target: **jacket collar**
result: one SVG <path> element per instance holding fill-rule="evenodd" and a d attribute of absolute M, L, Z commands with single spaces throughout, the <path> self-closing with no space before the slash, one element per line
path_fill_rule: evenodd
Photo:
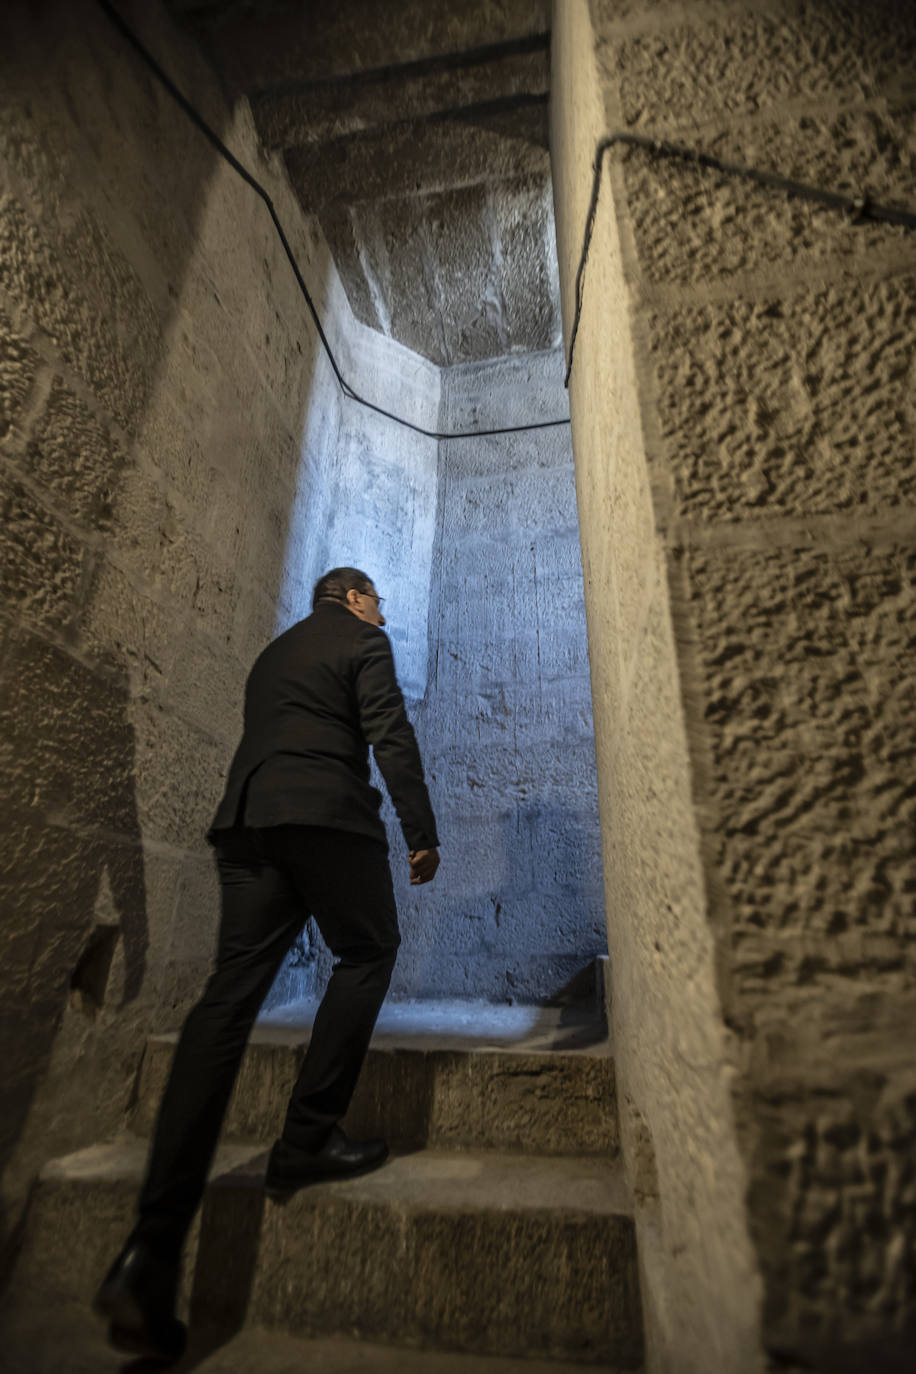
<path fill-rule="evenodd" d="M 352 617 L 352 613 L 345 604 L 339 601 L 329 599 L 320 601 L 313 611 L 313 614 L 322 614 L 329 612 L 332 614 L 340 614 Z"/>

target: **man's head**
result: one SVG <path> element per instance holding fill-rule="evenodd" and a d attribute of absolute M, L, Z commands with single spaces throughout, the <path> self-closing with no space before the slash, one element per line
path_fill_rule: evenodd
<path fill-rule="evenodd" d="M 383 626 L 386 622 L 380 609 L 381 601 L 370 578 L 360 570 L 350 567 L 339 567 L 331 570 L 322 576 L 315 585 L 313 593 L 313 609 L 317 608 L 320 602 L 335 601 L 343 604 L 357 617 L 372 625 Z"/>

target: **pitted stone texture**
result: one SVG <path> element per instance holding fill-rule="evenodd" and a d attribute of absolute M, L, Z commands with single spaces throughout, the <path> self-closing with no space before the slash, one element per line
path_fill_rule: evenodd
<path fill-rule="evenodd" d="M 177 962 L 206 967 L 212 966 L 216 956 L 220 914 L 220 890 L 216 878 L 214 857 L 211 851 L 204 855 L 192 854 L 183 858 L 178 876 L 173 916 L 169 933 L 167 958 Z"/>
<path fill-rule="evenodd" d="M 16 422 L 31 391 L 39 364 L 38 356 L 28 343 L 18 335 L 4 316 L 0 313 L 0 440 L 5 439 Z"/>
<path fill-rule="evenodd" d="M 684 0 L 588 0 L 589 14 L 595 33 L 599 38 L 618 26 L 622 31 L 639 32 L 644 29 L 660 30 L 666 27 L 680 27 L 684 20 Z M 701 0 L 691 7 L 695 10 L 701 6 L 705 17 L 718 17 L 718 12 L 727 12 L 735 0 Z M 774 9 L 780 0 L 770 0 L 770 8 Z"/>
<path fill-rule="evenodd" d="M 861 271 L 873 267 L 877 257 L 896 254 L 905 262 L 911 252 L 911 232 L 900 226 L 854 219 L 836 210 L 740 178 L 703 170 L 686 161 L 663 158 L 638 148 L 624 152 L 624 182 L 641 271 L 647 280 L 703 287 L 713 280 L 753 274 L 770 276 L 790 265 L 795 270 Z M 912 151 L 916 117 L 911 109 L 891 113 L 876 109 L 764 121 L 702 138 L 703 151 L 729 162 L 766 170 L 856 198 L 866 189 L 874 203 L 907 207 L 916 169 Z"/>
<path fill-rule="evenodd" d="M 688 576 L 706 696 L 705 717 L 712 759 L 711 794 L 716 818 L 707 839 L 731 910 L 731 1015 L 741 1019 L 745 1008 L 784 987 L 880 974 L 890 990 L 915 964 L 911 852 L 916 816 L 909 780 L 916 760 L 912 726 L 916 709 L 916 556 L 911 549 L 831 553 L 788 549 L 770 552 L 691 553 Z"/>
<path fill-rule="evenodd" d="M 585 301 L 570 384 L 602 822 L 613 1036 L 621 1112 L 621 1145 L 629 1179 L 638 1194 L 637 1220 L 647 1368 L 703 1374 L 718 1368 L 757 1374 L 764 1366 L 759 1327 L 760 1279 L 745 1212 L 747 1177 L 734 1129 L 729 1048 L 716 995 L 715 959 L 694 808 L 696 792 L 684 715 L 687 702 L 668 605 L 665 547 L 657 532 L 659 491 L 663 486 L 649 371 L 633 325 L 636 265 L 612 210 L 621 204 L 618 158 L 610 159 L 613 193 L 601 201 L 585 283 Z M 565 322 L 568 332 L 596 141 L 622 122 L 594 61 L 589 5 L 557 5 L 553 45 L 552 154 Z M 619 7 L 625 21 L 648 28 L 670 14 L 667 7 Z"/>
<path fill-rule="evenodd" d="M 424 207 L 424 226 L 436 274 L 439 313 L 445 338 L 445 355 L 436 361 L 450 363 L 497 356 L 510 350 L 501 298 L 503 286 L 501 264 L 494 250 L 494 237 L 488 211 L 489 198 L 485 187 L 474 186 L 431 197 Z M 532 346 L 524 331 L 515 344 L 524 351 Z"/>
<path fill-rule="evenodd" d="M 381 234 L 378 218 L 369 205 L 356 206 L 329 204 L 321 213 L 322 230 L 329 243 L 333 243 L 335 265 L 346 290 L 349 303 L 355 317 L 370 328 L 384 333 L 385 322 L 390 323 L 389 304 L 381 298 L 378 282 L 380 276 L 383 280 L 389 269 L 387 246 Z M 418 259 L 416 268 L 422 274 L 422 262 Z M 409 340 L 405 337 L 401 341 L 409 347 Z"/>
<path fill-rule="evenodd" d="M 389 420 L 354 423 L 355 407 L 342 401 L 263 203 L 208 147 L 140 65 L 97 5 L 5 6 L 1 19 L 6 99 L 0 121 L 0 428 L 3 432 L 3 585 L 4 821 L 28 838 L 6 876 L 5 907 L 21 915 L 4 966 L 24 1010 L 4 1020 L 10 1099 L 1 1165 L 19 1138 L 16 1156 L 4 1174 L 3 1220 L 11 1225 L 52 1138 L 60 1149 L 116 1124 L 116 1101 L 138 1050 L 137 1021 L 172 1024 L 201 989 L 216 930 L 218 888 L 202 843 L 240 727 L 243 675 L 279 625 L 308 612 L 313 578 L 334 563 L 370 561 L 380 579 L 403 569 L 393 596 L 410 685 L 422 693 L 435 501 L 435 443 L 418 437 L 393 452 Z M 196 49 L 178 38 L 160 8 L 135 4 L 125 15 L 179 85 L 269 189 L 350 380 L 432 428 L 439 408 L 438 374 L 428 363 L 355 325 L 317 226 L 305 224 L 283 175 L 262 162 L 248 109 L 226 110 Z M 69 1002 L 68 985 L 94 920 L 112 926 L 125 911 L 105 1005 L 94 1016 Z M 349 502 L 355 471 L 377 476 L 374 504 Z M 170 867 L 161 895 L 152 875 L 160 861 Z"/>
<path fill-rule="evenodd" d="M 26 306 L 68 363 L 77 368 L 118 423 L 129 431 L 134 429 L 146 400 L 159 349 L 159 325 L 148 297 L 135 272 L 88 213 L 80 214 L 67 228 L 35 223 L 21 204 L 7 194 L 0 197 L 0 286 L 15 300 Z"/>
<path fill-rule="evenodd" d="M 916 29 L 911 8 L 890 2 L 864 8 L 842 0 L 826 5 L 810 0 L 787 11 L 755 12 L 748 6 L 695 23 L 610 40 L 599 52 L 608 79 L 618 83 L 625 123 L 662 134 L 695 129 L 699 110 L 705 121 L 757 115 L 792 101 L 811 103 L 826 101 L 860 102 L 871 99 L 916 60 Z"/>
<path fill-rule="evenodd" d="M 913 511 L 912 300 L 907 241 L 897 230 L 847 224 L 824 211 L 638 151 L 612 154 L 592 249 L 571 391 L 579 487 L 595 504 L 580 500 L 609 900 L 609 942 L 624 1157 L 635 1171 L 652 1155 L 640 1249 L 649 1367 L 761 1369 L 762 1340 L 817 1367 L 838 1368 L 859 1336 L 869 1336 L 848 1367 L 880 1367 L 883 1342 L 908 1319 L 909 1198 L 895 1183 L 911 1168 L 912 1141 L 877 1149 L 874 1175 L 835 1187 L 830 1151 L 816 1148 L 817 1117 L 850 1109 L 863 1132 L 870 1108 L 845 1061 L 871 1036 L 867 1081 L 911 1095 L 911 1076 L 900 1069 L 902 1028 L 912 1020 L 912 798 L 912 551 L 906 528 Z M 587 73 L 593 38 L 578 6 L 559 6 L 554 45 L 553 150 L 565 305 L 570 307 L 595 138 L 624 124 L 806 180 L 857 192 L 873 166 L 881 200 L 909 202 L 914 14 L 910 5 L 616 4 L 589 5 L 605 27 L 595 92 L 564 82 L 575 55 Z M 650 479 L 618 463 L 628 436 Z M 714 1296 L 715 1330 L 703 1329 L 704 1291 Z M 859 514 L 867 515 L 874 540 L 856 541 Z M 767 1061 L 775 1041 L 783 1045 L 780 1073 Z M 659 567 L 636 551 L 655 541 Z M 620 573 L 631 576 L 623 618 Z M 849 1003 L 861 994 L 856 1033 Z"/>
<path fill-rule="evenodd" d="M 119 475 L 127 460 L 121 442 L 86 404 L 59 380 L 55 378 L 46 406 L 32 433 L 27 452 L 27 463 L 31 475 L 47 489 L 51 489 L 76 520 L 92 529 L 106 529 L 111 525 L 113 492 Z"/>
<path fill-rule="evenodd" d="M 652 316 L 651 343 L 658 378 L 661 428 L 670 456 L 677 514 L 708 522 L 767 514 L 823 514 L 845 511 L 861 513 L 906 507 L 916 502 L 916 394 L 911 340 L 916 321 L 916 277 L 906 275 L 847 285 L 829 285 L 756 301 L 738 299 L 721 304 L 676 308 Z"/>
<path fill-rule="evenodd" d="M 849 1037 L 833 1042 L 834 1063 L 818 1073 L 799 1064 L 778 1080 L 759 1084 L 749 1105 L 758 1139 L 759 1167 L 753 1187 L 754 1225 L 769 1274 L 768 1313 L 775 1344 L 795 1344 L 814 1356 L 819 1347 L 832 1352 L 837 1362 L 858 1350 L 864 1368 L 870 1350 L 881 1369 L 904 1369 L 912 1353 L 911 1334 L 916 1318 L 916 1163 L 916 1077 L 905 1044 L 914 1009 L 911 1004 L 891 1043 L 864 1055 Z M 841 1338 L 829 1314 L 837 1309 L 846 1314 Z"/>
<path fill-rule="evenodd" d="M 614 820 L 604 839 L 609 916 L 609 966 L 612 971 L 613 1037 L 620 1084 L 629 1099 L 621 1118 L 621 1138 L 632 1186 L 647 1188 L 639 1240 L 648 1324 L 661 1359 L 680 1331 L 678 1359 L 684 1368 L 702 1374 L 710 1368 L 757 1370 L 759 1278 L 742 1208 L 747 1176 L 734 1141 L 729 1046 L 716 1007 L 714 950 L 706 913 L 698 840 L 688 779 L 686 740 L 675 732 L 681 710 L 667 607 L 660 585 L 654 592 L 625 697 L 625 718 L 616 721 L 612 740 L 603 739 Z M 710 1287 L 708 1315 L 697 1317 L 697 1284 Z M 664 1242 L 659 1248 L 653 1232 L 662 1218 Z"/>
<path fill-rule="evenodd" d="M 189 634 L 188 648 L 174 655 L 174 663 L 168 676 L 156 672 L 156 665 L 146 664 L 149 678 L 158 680 L 158 694 L 166 711 L 173 712 L 189 725 L 234 749 L 240 737 L 244 684 L 252 662 L 243 662 L 226 642 L 225 635 L 208 635 L 199 629 Z M 264 642 L 269 637 L 265 627 Z"/>
<path fill-rule="evenodd" d="M 88 561 L 86 550 L 53 513 L 18 479 L 6 471 L 6 489 L 0 502 L 0 522 L 4 531 L 0 571 L 0 592 L 7 609 L 36 625 L 58 628 L 66 625 L 74 614 Z"/>
<path fill-rule="evenodd" d="M 94 565 L 86 602 L 78 621 L 81 644 L 91 661 L 117 678 L 128 674 L 133 691 L 147 695 L 169 677 L 180 653 L 180 647 L 176 640 L 177 618 L 142 586 L 133 569 L 125 569 L 103 556 Z"/>

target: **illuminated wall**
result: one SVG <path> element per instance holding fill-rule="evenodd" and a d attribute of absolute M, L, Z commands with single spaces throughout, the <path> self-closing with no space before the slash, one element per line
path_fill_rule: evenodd
<path fill-rule="evenodd" d="M 357 497 L 327 517 L 335 530 L 345 529 L 352 543 L 325 543 L 320 521 L 292 533 L 305 549 L 315 540 L 334 562 L 342 549 L 367 550 L 365 565 L 386 597 L 388 628 L 421 748 L 440 831 L 443 865 L 434 885 L 415 890 L 408 884 L 404 845 L 392 806 L 384 805 L 404 939 L 392 983 L 392 997 L 460 997 L 532 1001 L 576 994 L 569 986 L 606 949 L 593 735 L 575 489 L 568 426 L 439 443 L 436 489 L 401 431 L 388 427 L 388 453 L 370 457 L 374 470 L 367 477 L 364 455 L 372 452 L 361 428 L 346 434 L 347 408 L 339 442 L 354 457 L 346 471 Z M 442 370 L 440 425 L 446 432 L 532 423 L 563 416 L 566 407 L 561 353 L 548 352 Z M 315 994 L 329 970 L 329 959 L 310 925 L 306 940 L 278 979 L 268 1006 Z M 419 686 L 410 619 L 406 641 L 401 617 L 423 597 L 429 611 L 422 644 L 425 692 Z M 431 582 L 425 582 L 429 562 L 411 554 L 411 531 L 415 546 L 432 553 Z"/>

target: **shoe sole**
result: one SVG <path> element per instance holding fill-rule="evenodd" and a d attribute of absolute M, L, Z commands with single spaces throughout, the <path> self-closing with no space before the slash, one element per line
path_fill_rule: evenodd
<path fill-rule="evenodd" d="M 282 1202 L 288 1199 L 295 1193 L 303 1188 L 322 1183 L 343 1181 L 363 1176 L 378 1169 L 388 1161 L 387 1151 L 384 1156 L 372 1162 L 344 1172 L 334 1172 L 318 1173 L 297 1179 L 288 1183 L 265 1177 L 264 1188 L 265 1195 L 275 1202 Z"/>

